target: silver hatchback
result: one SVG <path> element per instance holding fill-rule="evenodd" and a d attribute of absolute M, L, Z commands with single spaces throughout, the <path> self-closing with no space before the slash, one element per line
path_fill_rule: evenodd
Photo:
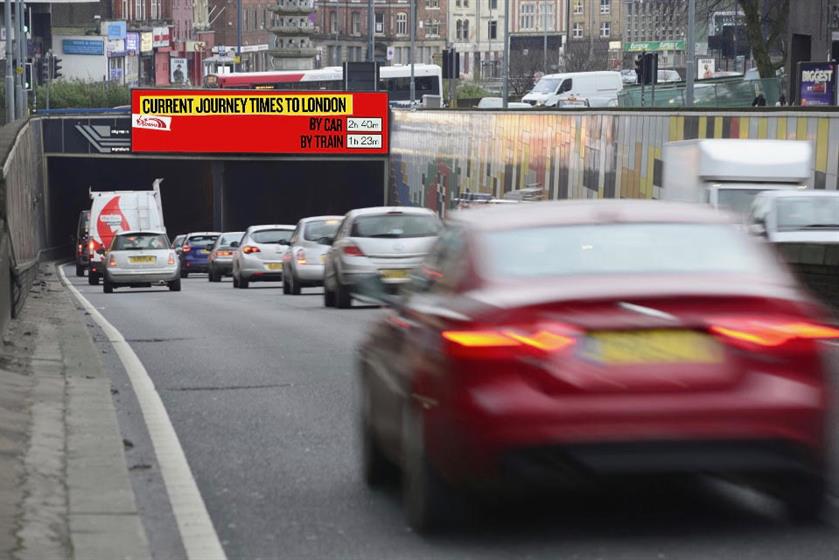
<path fill-rule="evenodd" d="M 153 284 L 166 284 L 171 291 L 181 291 L 180 263 L 176 253 L 170 247 L 169 241 L 165 233 L 154 231 L 127 231 L 115 235 L 104 259 L 103 284 L 103 293 L 112 293 L 115 288 L 127 286 L 132 287 L 147 287 Z"/>
<path fill-rule="evenodd" d="M 303 219 L 299 222 L 290 240 L 290 246 L 284 257 L 283 264 L 283 292 L 287 294 L 299 295 L 303 287 L 322 285 L 325 258 L 331 244 L 344 217 L 340 216 L 318 216 Z"/>
<path fill-rule="evenodd" d="M 363 283 L 370 281 L 378 282 L 386 291 L 395 292 L 409 281 L 410 272 L 420 264 L 436 240 L 443 223 L 432 210 L 414 207 L 376 207 L 351 211 L 346 216 L 325 259 L 324 278 L 324 305 L 345 308 L 350 306 L 352 297 Z"/>
<path fill-rule="evenodd" d="M 261 281 L 278 281 L 283 279 L 283 258 L 288 248 L 289 240 L 295 228 L 293 225 L 281 224 L 279 225 L 262 225 L 249 227 L 246 231 L 234 253 L 232 265 L 233 287 L 243 289 L 248 288 L 250 282 Z"/>

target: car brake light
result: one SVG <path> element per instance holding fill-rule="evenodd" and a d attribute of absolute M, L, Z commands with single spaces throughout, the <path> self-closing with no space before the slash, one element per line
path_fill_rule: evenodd
<path fill-rule="evenodd" d="M 112 254 L 109 259 L 108 264 L 109 267 L 115 267 L 117 266 L 117 262 L 115 257 L 116 256 Z"/>
<path fill-rule="evenodd" d="M 567 325 L 555 323 L 541 323 L 534 326 L 521 328 L 512 326 L 506 326 L 487 329 L 454 330 L 444 331 L 441 336 L 449 343 L 452 353 L 464 357 L 494 357 L 499 350 L 518 350 L 543 354 L 551 354 L 563 351 L 576 344 L 576 336 L 580 333 L 575 329 Z"/>
<path fill-rule="evenodd" d="M 88 244 L 89 252 L 92 254 L 95 250 L 95 245 L 93 240 L 90 240 Z"/>
<path fill-rule="evenodd" d="M 168 262 L 167 260 L 168 265 L 175 265 L 176 263 L 176 259 L 174 251 L 169 253 Z"/>
<path fill-rule="evenodd" d="M 364 256 L 364 254 L 358 246 L 354 244 L 348 244 L 343 247 L 343 253 L 348 256 Z"/>
<path fill-rule="evenodd" d="M 718 318 L 711 321 L 710 331 L 730 343 L 749 349 L 778 347 L 794 340 L 822 340 L 839 338 L 839 329 L 796 319 L 760 318 L 748 318 L 733 317 L 729 318 Z"/>
<path fill-rule="evenodd" d="M 182 247 L 182 252 L 187 253 L 189 253 L 192 249 L 190 245 L 186 244 L 185 243 Z"/>
<path fill-rule="evenodd" d="M 260 248 L 259 247 L 248 245 L 247 245 L 242 248 L 242 252 L 246 254 L 249 254 L 261 252 Z"/>
<path fill-rule="evenodd" d="M 299 265 L 305 265 L 307 261 L 306 258 L 305 254 L 305 250 L 301 248 L 299 248 L 296 253 L 296 260 Z"/>

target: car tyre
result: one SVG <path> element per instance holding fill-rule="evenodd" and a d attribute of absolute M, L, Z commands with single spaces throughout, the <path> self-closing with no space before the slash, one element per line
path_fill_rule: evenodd
<path fill-rule="evenodd" d="M 90 272 L 88 276 L 88 284 L 94 286 L 99 285 L 99 274 L 95 272 Z"/>
<path fill-rule="evenodd" d="M 85 269 L 84 265 L 76 264 L 75 269 L 75 275 L 78 277 L 83 277 L 84 275 Z"/>
<path fill-rule="evenodd" d="M 249 286 L 249 280 L 243 277 L 241 277 L 238 282 L 238 287 L 241 289 L 247 289 Z"/>
<path fill-rule="evenodd" d="M 432 534 L 438 532 L 446 526 L 452 506 L 452 490 L 430 463 L 425 450 L 424 437 L 421 417 L 413 409 L 404 413 L 402 431 L 402 487 L 403 507 L 408 525 L 419 534 Z"/>
<path fill-rule="evenodd" d="M 284 274 L 283 277 L 283 283 L 282 288 L 283 294 L 287 295 L 291 293 L 291 285 L 290 287 L 291 279 L 291 275 L 289 274 Z"/>
<path fill-rule="evenodd" d="M 397 470 L 384 454 L 376 437 L 370 420 L 372 403 L 369 388 L 365 387 L 362 392 L 362 398 L 360 420 L 361 454 L 362 460 L 362 472 L 365 483 L 371 488 L 379 488 L 397 478 Z"/>
<path fill-rule="evenodd" d="M 294 274 L 293 269 L 289 274 L 290 293 L 293 295 L 301 295 L 301 287 L 300 280 L 295 277 Z"/>
<path fill-rule="evenodd" d="M 232 277 L 232 283 L 234 288 L 238 288 L 239 286 L 239 280 L 235 273 L 234 273 Z"/>
<path fill-rule="evenodd" d="M 104 275 L 102 281 L 103 289 L 103 293 L 108 294 L 109 294 L 113 293 L 114 289 L 114 287 L 106 275 Z"/>
<path fill-rule="evenodd" d="M 351 307 L 352 303 L 352 299 L 349 287 L 342 284 L 336 276 L 336 289 L 334 293 L 335 295 L 335 306 L 340 309 L 346 309 Z"/>
<path fill-rule="evenodd" d="M 329 289 L 327 284 L 324 281 L 324 306 L 328 308 L 335 307 L 335 292 Z"/>
<path fill-rule="evenodd" d="M 827 487 L 825 479 L 820 476 L 810 475 L 791 477 L 782 482 L 781 498 L 786 507 L 788 515 L 791 521 L 798 524 L 811 524 L 819 522 L 827 504 Z"/>
<path fill-rule="evenodd" d="M 170 291 L 176 292 L 180 292 L 182 287 L 181 278 L 176 278 L 178 279 L 168 282 L 168 287 Z"/>

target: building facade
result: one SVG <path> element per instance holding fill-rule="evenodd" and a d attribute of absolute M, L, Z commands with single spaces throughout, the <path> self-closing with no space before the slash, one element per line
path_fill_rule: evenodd
<path fill-rule="evenodd" d="M 317 0 L 314 40 L 319 52 L 318 61 L 321 66 L 335 66 L 347 61 L 363 61 L 367 59 L 368 43 L 368 5 L 357 0 Z M 384 64 L 410 64 L 410 3 L 406 0 L 376 0 L 374 4 L 374 31 L 375 43 L 374 58 Z M 416 47 L 414 63 L 433 63 L 439 60 L 439 53 L 446 47 L 448 7 L 445 0 L 417 0 Z"/>
<path fill-rule="evenodd" d="M 622 12 L 622 37 L 627 60 L 633 57 L 643 50 L 659 52 L 659 68 L 685 67 L 685 45 L 687 18 L 687 0 L 624 0 Z"/>
<path fill-rule="evenodd" d="M 225 0 L 209 0 L 210 26 L 215 33 L 215 55 L 227 61 L 229 65 L 239 71 L 264 71 L 273 69 L 272 58 L 268 52 L 275 44 L 275 38 L 270 29 L 275 16 L 271 10 L 278 5 L 276 0 L 241 0 L 241 22 L 237 10 L 237 2 Z M 241 23 L 241 60 L 237 65 L 234 60 L 237 53 L 237 31 L 239 23 Z"/>
<path fill-rule="evenodd" d="M 269 29 L 275 35 L 273 48 L 269 52 L 272 58 L 273 67 L 280 70 L 304 70 L 314 68 L 317 51 L 312 42 L 312 37 L 315 30 L 315 6 L 313 0 L 278 0 L 277 4 L 271 8 L 272 18 Z"/>
<path fill-rule="evenodd" d="M 622 0 L 570 0 L 569 29 L 568 28 L 569 40 L 564 62 L 567 70 L 617 70 L 621 68 L 623 60 L 622 47 L 622 14 L 623 4 Z"/>
<path fill-rule="evenodd" d="M 448 8 L 450 12 L 448 41 L 459 54 L 461 79 L 492 80 L 500 78 L 504 47 L 505 0 L 448 0 Z M 546 0 L 555 4 L 557 0 Z"/>

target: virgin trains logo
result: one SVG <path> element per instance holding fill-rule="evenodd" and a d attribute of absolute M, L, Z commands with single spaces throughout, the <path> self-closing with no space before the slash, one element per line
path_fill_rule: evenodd
<path fill-rule="evenodd" d="M 132 128 L 136 128 L 171 131 L 171 117 L 165 116 L 150 116 L 135 114 L 132 117 Z"/>

